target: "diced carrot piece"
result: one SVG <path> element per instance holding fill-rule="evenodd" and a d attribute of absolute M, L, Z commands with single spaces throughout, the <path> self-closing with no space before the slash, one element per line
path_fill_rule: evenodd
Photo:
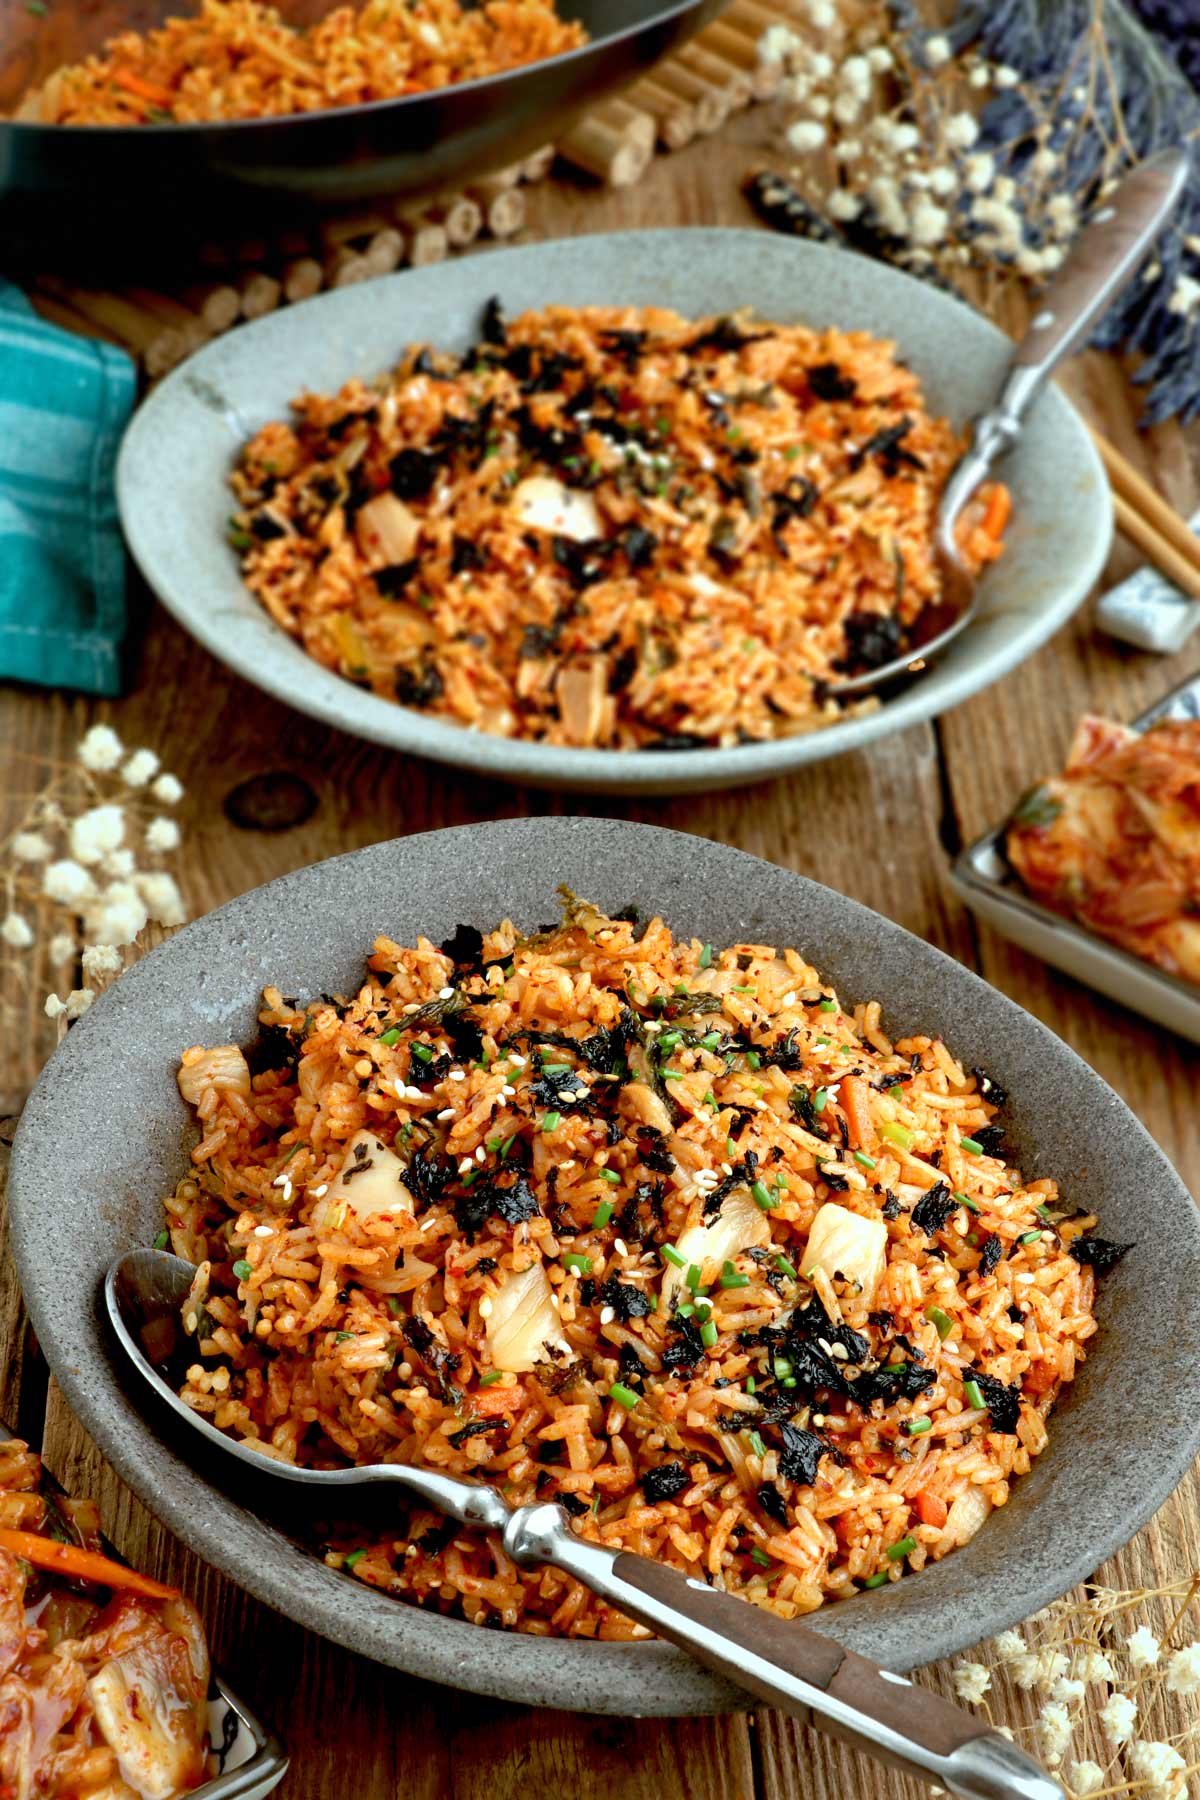
<path fill-rule="evenodd" d="M 841 1081 L 839 1090 L 841 1103 L 846 1115 L 852 1149 L 866 1150 L 875 1140 L 866 1084 L 861 1077 L 847 1076 Z"/>
<path fill-rule="evenodd" d="M 923 1524 L 939 1528 L 946 1524 L 948 1516 L 948 1508 L 946 1502 L 940 1498 L 926 1492 L 919 1492 L 915 1498 L 915 1507 L 918 1517 Z"/>

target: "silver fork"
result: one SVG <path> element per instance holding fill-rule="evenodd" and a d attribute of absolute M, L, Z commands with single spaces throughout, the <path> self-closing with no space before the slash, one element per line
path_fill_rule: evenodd
<path fill-rule="evenodd" d="M 141 1376 L 180 1420 L 222 1452 L 263 1474 L 328 1490 L 391 1482 L 465 1525 L 499 1533 L 507 1553 L 522 1569 L 548 1564 L 571 1575 L 620 1610 L 746 1691 L 815 1725 L 891 1766 L 944 1787 L 964 1800 L 1065 1800 L 1061 1788 L 1033 1760 L 978 1718 L 796 1622 L 783 1620 L 670 1567 L 578 1537 L 563 1506 L 551 1502 L 512 1508 L 495 1489 L 416 1466 L 385 1464 L 316 1471 L 266 1457 L 224 1435 L 182 1401 L 156 1367 L 196 1273 L 189 1263 L 168 1253 L 142 1248 L 125 1254 L 109 1267 L 104 1289 L 107 1312 L 119 1343 Z M 155 1362 L 145 1352 L 148 1331 Z"/>
<path fill-rule="evenodd" d="M 828 687 L 835 698 L 858 698 L 903 676 L 919 674 L 963 632 L 979 606 L 978 584 L 962 562 L 955 532 L 965 507 L 994 466 L 1016 444 L 1031 405 L 1058 363 L 1083 345 L 1095 324 L 1130 279 L 1174 210 L 1186 184 L 1189 163 L 1186 149 L 1168 149 L 1136 167 L 1080 234 L 1065 265 L 1041 297 L 1039 307 L 1011 359 L 995 404 L 973 422 L 969 445 L 943 489 L 936 522 L 934 552 L 941 585 L 940 600 L 924 609 L 910 629 L 904 655 Z"/>

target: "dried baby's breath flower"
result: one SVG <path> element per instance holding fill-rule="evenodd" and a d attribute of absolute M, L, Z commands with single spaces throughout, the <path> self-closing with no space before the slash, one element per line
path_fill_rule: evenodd
<path fill-rule="evenodd" d="M 1181 1696 L 1190 1696 L 1200 1690 L 1200 1642 L 1192 1642 L 1172 1655 L 1166 1669 L 1165 1684 L 1168 1691 Z"/>
<path fill-rule="evenodd" d="M 1160 1655 L 1160 1643 L 1146 1624 L 1142 1624 L 1126 1638 L 1126 1653 L 1133 1668 L 1140 1671 L 1150 1668 L 1158 1663 Z"/>
<path fill-rule="evenodd" d="M 44 1004 L 44 1011 L 47 1017 L 54 1021 L 60 1018 L 66 1013 L 66 1004 L 57 994 L 52 993 L 46 996 Z"/>
<path fill-rule="evenodd" d="M 65 1004 L 65 1015 L 68 1021 L 73 1021 L 82 1015 L 93 1003 L 96 997 L 95 992 L 88 988 L 71 990 Z"/>
<path fill-rule="evenodd" d="M 126 785 L 132 788 L 145 787 L 158 771 L 160 765 L 158 756 L 148 748 L 141 748 L 132 753 L 121 768 L 121 776 Z"/>
<path fill-rule="evenodd" d="M 68 840 L 72 855 L 80 863 L 87 865 L 99 863 L 106 854 L 116 849 L 122 842 L 125 830 L 124 813 L 119 806 L 109 803 L 88 809 L 74 820 L 70 828 Z"/>
<path fill-rule="evenodd" d="M 59 966 L 74 957 L 76 950 L 76 940 L 72 933 L 61 932 L 55 935 L 48 941 L 47 952 L 52 965 Z"/>
<path fill-rule="evenodd" d="M 1161 1742 L 1139 1740 L 1130 1745 L 1128 1754 L 1129 1766 L 1135 1780 L 1146 1784 L 1146 1800 L 1174 1800 L 1185 1792 L 1181 1773 L 1186 1767 L 1186 1760 L 1173 1747 Z"/>
<path fill-rule="evenodd" d="M 956 1694 L 962 1700 L 972 1704 L 979 1704 L 989 1690 L 991 1683 L 991 1675 L 986 1666 L 978 1662 L 965 1661 L 958 1663 L 953 1672 L 953 1681 Z"/>
<path fill-rule="evenodd" d="M 119 946 L 131 943 L 149 921 L 150 912 L 138 886 L 131 882 L 114 882 L 101 892 L 95 904 L 88 909 L 86 917 L 87 934 L 101 945 Z"/>
<path fill-rule="evenodd" d="M 82 966 L 85 977 L 101 979 L 119 973 L 122 967 L 122 959 L 116 947 L 108 944 L 94 944 L 85 947 L 82 954 Z"/>
<path fill-rule="evenodd" d="M 91 874 L 76 861 L 71 859 L 62 859 L 51 864 L 46 868 L 42 890 L 47 897 L 66 906 L 75 906 L 93 896 L 95 888 Z"/>
<path fill-rule="evenodd" d="M 1099 1764 L 1091 1759 L 1072 1763 L 1069 1778 L 1072 1792 L 1082 1800 L 1093 1794 L 1105 1784 L 1105 1773 Z"/>
<path fill-rule="evenodd" d="M 183 797 L 184 789 L 183 784 L 173 774 L 165 773 L 160 775 L 151 783 L 150 792 L 159 803 L 170 805 L 176 804 Z"/>
<path fill-rule="evenodd" d="M 52 853 L 52 847 L 48 839 L 39 832 L 28 831 L 16 833 L 11 844 L 11 853 L 18 862 L 34 863 L 47 860 Z"/>
<path fill-rule="evenodd" d="M 77 753 L 79 762 L 85 769 L 95 773 L 108 773 L 116 768 L 124 754 L 124 747 L 114 730 L 104 724 L 97 724 L 90 728 L 81 741 Z"/>
<path fill-rule="evenodd" d="M 145 843 L 147 848 L 154 853 L 165 853 L 178 848 L 180 841 L 180 832 L 178 824 L 173 820 L 159 815 L 150 821 L 145 831 Z"/>
<path fill-rule="evenodd" d="M 1075 1671 L 1078 1677 L 1088 1683 L 1106 1683 L 1115 1680 L 1115 1672 L 1109 1657 L 1099 1649 L 1089 1648 L 1077 1659 Z"/>
<path fill-rule="evenodd" d="M 1072 1722 L 1066 1705 L 1060 1702 L 1050 1701 L 1042 1708 L 1038 1723 L 1038 1740 L 1043 1759 L 1051 1767 L 1056 1767 L 1063 1762 L 1072 1734 Z"/>
<path fill-rule="evenodd" d="M 0 938 L 11 947 L 17 949 L 27 949 L 34 943 L 34 935 L 27 921 L 16 912 L 9 912 L 0 923 Z"/>
<path fill-rule="evenodd" d="M 186 918 L 186 913 L 178 887 L 173 877 L 165 872 L 138 876 L 138 886 L 152 918 L 166 926 L 182 925 Z"/>
<path fill-rule="evenodd" d="M 1114 1693 L 1100 1711 L 1098 1717 L 1106 1736 L 1115 1747 L 1127 1742 L 1132 1736 L 1138 1710 L 1136 1702 L 1126 1694 Z"/>

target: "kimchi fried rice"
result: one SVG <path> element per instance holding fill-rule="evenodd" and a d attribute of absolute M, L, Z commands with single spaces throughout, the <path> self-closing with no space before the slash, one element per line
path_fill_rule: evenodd
<path fill-rule="evenodd" d="M 587 41 L 582 26 L 558 19 L 552 0 L 488 0 L 476 9 L 452 0 L 368 0 L 362 7 L 338 6 L 308 29 L 295 28 L 259 0 L 204 0 L 196 17 L 173 17 L 150 33 L 127 32 L 111 39 L 98 54 L 55 71 L 42 86 L 26 95 L 15 117 L 30 122 L 76 125 L 199 123 L 316 111 L 391 99 L 493 75 L 572 50 Z"/>
<path fill-rule="evenodd" d="M 888 344 L 866 335 L 717 317 L 691 322 L 666 309 L 546 307 L 508 322 L 494 300 L 483 318 L 480 342 L 460 357 L 410 345 L 393 374 L 295 400 L 293 422 L 269 422 L 245 448 L 232 478 L 239 507 L 229 526 L 248 589 L 315 660 L 374 693 L 485 732 L 563 745 L 671 749 L 765 740 L 836 722 L 844 708 L 828 691 L 839 672 L 877 666 L 903 653 L 912 622 L 942 591 L 932 540 L 938 497 L 962 446 L 948 423 L 927 413 L 918 380 Z M 959 541 L 973 573 L 1000 554 L 1010 496 L 991 484 L 966 511 Z"/>
<path fill-rule="evenodd" d="M 887 1036 L 877 1002 L 842 1003 L 795 949 L 676 940 L 658 917 L 643 928 L 565 895 L 563 923 L 523 938 L 508 920 L 486 934 L 462 925 L 442 947 L 377 940 L 357 995 L 302 1005 L 266 989 L 257 1045 L 188 1048 L 178 1081 L 203 1133 L 167 1213 L 172 1247 L 198 1266 L 182 1319 L 196 1345 L 182 1397 L 221 1429 L 272 1457 L 319 1468 L 390 1460 L 489 1480 L 514 1504 L 556 1498 L 585 1537 L 654 1557 L 788 1618 L 906 1576 L 968 1541 L 1047 1445 L 1048 1415 L 1095 1333 L 1094 1278 L 1122 1254 L 1044 1178 L 1027 1183 L 1011 1164 L 996 1115 L 1006 1096 L 980 1068 L 968 1074 L 939 1038 Z M 618 1639 L 646 1635 L 565 1573 L 515 1568 L 496 1535 L 471 1532 L 415 1505 L 399 1531 L 337 1530 L 322 1554 L 370 1586 L 465 1619 L 537 1633 Z"/>

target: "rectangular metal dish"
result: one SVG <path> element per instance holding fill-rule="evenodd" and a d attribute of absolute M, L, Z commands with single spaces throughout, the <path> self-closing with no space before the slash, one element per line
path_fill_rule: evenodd
<path fill-rule="evenodd" d="M 997 931 L 1059 969 L 1195 1043 L 1200 1043 L 1200 990 L 1103 939 L 1030 897 L 1018 882 L 1004 855 L 1005 820 L 961 852 L 950 868 L 950 883 L 961 900 Z M 1200 674 L 1181 684 L 1131 723 L 1134 730 L 1143 731 L 1163 718 L 1200 719 Z"/>

